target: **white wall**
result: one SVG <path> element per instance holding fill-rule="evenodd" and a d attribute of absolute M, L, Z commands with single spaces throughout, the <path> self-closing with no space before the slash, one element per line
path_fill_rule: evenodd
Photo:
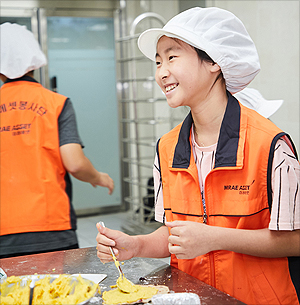
<path fill-rule="evenodd" d="M 300 1 L 279 0 L 273 1 L 263 0 L 235 1 L 215 0 L 211 1 L 207 0 L 205 5 L 219 7 L 229 10 L 242 20 L 255 43 L 260 57 L 261 70 L 254 80 L 249 86 L 259 90 L 265 98 L 269 100 L 276 99 L 283 99 L 284 102 L 280 109 L 273 115 L 270 118 L 276 125 L 291 135 L 297 148 L 299 155 L 300 145 L 300 131 L 299 119 L 300 115 L 299 86 L 300 82 L 299 75 L 299 48 L 300 42 L 299 23 Z"/>

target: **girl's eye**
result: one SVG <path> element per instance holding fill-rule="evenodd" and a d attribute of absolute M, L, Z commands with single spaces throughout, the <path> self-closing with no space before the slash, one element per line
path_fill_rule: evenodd
<path fill-rule="evenodd" d="M 169 56 L 169 60 L 171 60 L 175 58 L 175 56 Z"/>
<path fill-rule="evenodd" d="M 156 61 L 156 65 L 159 66 L 161 63 L 162 62 Z"/>

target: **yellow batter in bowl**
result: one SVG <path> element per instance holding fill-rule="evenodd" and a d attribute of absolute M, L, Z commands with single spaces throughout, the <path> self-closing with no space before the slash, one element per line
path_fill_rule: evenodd
<path fill-rule="evenodd" d="M 47 275 L 39 275 L 35 285 L 33 297 L 33 305 L 36 304 L 42 305 L 43 304 L 79 304 L 88 300 L 96 294 L 99 286 L 93 282 L 82 278 L 79 274 L 76 278 L 69 275 L 63 274 L 57 276 Z M 29 294 L 30 292 L 29 285 L 31 281 L 29 276 L 19 276 L 21 277 L 12 276 L 1 282 L 0 291 L 1 304 L 6 305 L 29 304 Z"/>

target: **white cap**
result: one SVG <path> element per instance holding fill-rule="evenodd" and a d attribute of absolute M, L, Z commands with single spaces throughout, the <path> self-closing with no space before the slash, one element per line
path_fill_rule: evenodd
<path fill-rule="evenodd" d="M 235 94 L 234 95 L 235 98 L 242 104 L 247 107 L 256 111 L 261 115 L 267 118 L 268 118 L 278 110 L 281 106 L 283 102 L 283 100 L 268 100 L 264 99 L 264 98 L 258 90 L 251 88 L 246 88 L 241 91 Z"/>
<path fill-rule="evenodd" d="M 1 51 L 0 66 L 0 73 L 6 76 L 7 78 L 12 79 L 18 78 L 33 70 L 35 70 L 47 64 L 47 60 L 38 43 L 31 31 L 27 30 L 26 26 L 23 26 L 16 24 L 6 23 L 1 24 L 0 29 L 0 47 Z"/>
<path fill-rule="evenodd" d="M 177 38 L 207 53 L 220 67 L 223 73 L 228 91 L 235 93 L 246 87 L 260 71 L 260 66 L 258 54 L 254 44 L 243 24 L 235 15 L 228 11 L 216 7 L 204 8 L 196 7 L 187 10 L 173 17 L 162 29 L 156 28 L 147 30 L 141 34 L 138 40 L 138 46 L 142 53 L 151 60 L 155 61 L 157 43 L 160 37 L 165 36 Z"/>

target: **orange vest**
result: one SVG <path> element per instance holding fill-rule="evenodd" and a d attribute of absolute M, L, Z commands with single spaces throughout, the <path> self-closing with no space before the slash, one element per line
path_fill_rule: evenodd
<path fill-rule="evenodd" d="M 205 197 L 208 225 L 241 229 L 260 229 L 268 227 L 270 219 L 269 204 L 272 200 L 271 191 L 271 171 L 274 146 L 279 137 L 285 134 L 271 122 L 260 116 L 255 112 L 241 105 L 230 95 L 221 128 L 215 158 L 215 166 L 207 176 L 205 182 Z M 289 271 L 288 258 L 262 258 L 226 251 L 214 251 L 192 259 L 178 259 L 172 254 L 170 264 L 185 272 L 248 304 L 298 304 L 297 294 Z M 161 172 L 165 216 L 167 221 L 184 220 L 188 221 L 203 222 L 204 215 L 197 169 L 191 147 L 190 138 L 190 132 L 193 120 L 190 113 L 183 122 L 161 138 L 157 147 Z"/>
<path fill-rule="evenodd" d="M 0 235 L 30 232 L 65 230 L 71 229 L 70 210 L 70 200 L 65 190 L 66 186 L 65 178 L 66 172 L 61 160 L 59 147 L 58 118 L 63 108 L 66 97 L 46 89 L 30 77 L 24 77 L 20 80 L 8 82 L 1 87 L 0 94 L 0 108 L 1 122 L 0 130 L 1 150 L 0 160 L 1 168 L 0 177 L 1 181 L 0 206 Z"/>

